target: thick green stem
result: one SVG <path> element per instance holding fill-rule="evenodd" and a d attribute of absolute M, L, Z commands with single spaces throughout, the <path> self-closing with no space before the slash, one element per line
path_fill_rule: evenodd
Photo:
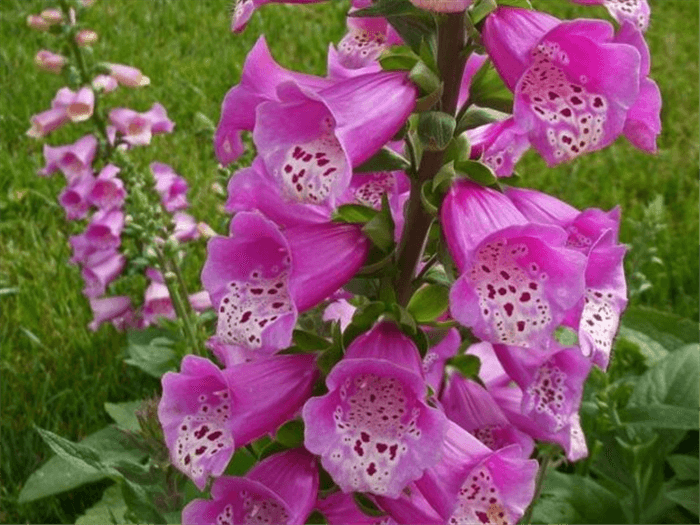
<path fill-rule="evenodd" d="M 398 253 L 398 275 L 396 281 L 397 298 L 399 305 L 406 306 L 413 292 L 413 279 L 418 263 L 422 257 L 427 237 L 433 218 L 422 205 L 420 192 L 424 182 L 433 178 L 443 165 L 443 151 L 426 151 L 423 155 L 418 171 L 411 181 L 411 190 L 401 244 Z M 440 110 L 451 115 L 455 115 L 459 93 L 466 57 L 461 53 L 466 43 L 465 22 L 465 12 L 444 14 L 438 30 L 438 66 L 443 84 L 443 92 L 440 102 Z"/>

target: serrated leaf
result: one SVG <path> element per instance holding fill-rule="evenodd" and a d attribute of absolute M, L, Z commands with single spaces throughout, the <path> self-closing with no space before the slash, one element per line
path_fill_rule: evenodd
<path fill-rule="evenodd" d="M 426 151 L 440 151 L 445 149 L 453 137 L 456 124 L 454 117 L 445 113 L 437 111 L 427 111 L 419 114 L 418 129 L 418 136 Z"/>
<path fill-rule="evenodd" d="M 131 402 L 113 403 L 105 402 L 104 407 L 109 416 L 114 420 L 117 425 L 127 430 L 134 432 L 138 432 L 140 429 L 138 419 L 135 414 L 136 410 L 140 407 L 143 401 L 129 401 Z"/>
<path fill-rule="evenodd" d="M 671 313 L 660 311 L 650 307 L 631 307 L 626 310 L 622 320 L 622 326 L 643 333 L 656 341 L 667 350 L 674 350 L 688 344 L 700 342 L 700 324 L 694 321 L 686 319 Z"/>
<path fill-rule="evenodd" d="M 286 423 L 278 429 L 275 435 L 275 440 L 289 448 L 294 448 L 302 446 L 304 441 L 304 424 L 302 420 L 296 419 Z"/>
<path fill-rule="evenodd" d="M 449 305 L 449 289 L 443 286 L 436 284 L 427 284 L 416 291 L 409 301 L 407 309 L 412 315 L 418 323 L 427 323 L 435 320 L 446 311 Z"/>
<path fill-rule="evenodd" d="M 622 423 L 630 425 L 642 425 L 651 428 L 676 429 L 685 430 L 692 430 L 700 428 L 700 413 L 697 407 L 693 409 L 663 404 L 654 404 L 643 406 L 633 406 L 620 410 L 619 415 Z"/>
<path fill-rule="evenodd" d="M 100 501 L 86 510 L 84 514 L 78 517 L 75 523 L 77 525 L 88 525 L 123 524 L 128 523 L 124 515 L 128 509 L 123 497 L 119 484 L 114 484 L 106 489 Z"/>
<path fill-rule="evenodd" d="M 699 472 L 700 468 L 699 464 L 699 460 L 697 456 L 684 455 L 680 454 L 675 454 L 667 457 L 666 459 L 670 465 L 678 479 L 683 480 L 697 481 L 699 478 Z"/>
<path fill-rule="evenodd" d="M 357 167 L 353 168 L 353 173 L 369 173 L 387 171 L 395 171 L 399 170 L 403 171 L 408 169 L 412 166 L 408 160 L 388 147 L 383 147 L 372 157 Z"/>
<path fill-rule="evenodd" d="M 513 99 L 513 95 L 501 78 L 495 68 L 491 60 L 487 60 L 474 76 L 470 88 L 469 100 L 475 105 L 495 109 L 507 113 L 512 113 Z"/>
<path fill-rule="evenodd" d="M 89 469 L 76 466 L 59 456 L 54 456 L 45 463 L 28 478 L 19 496 L 19 503 L 26 503 L 52 495 L 57 494 L 73 489 L 82 485 L 104 479 L 108 475 L 91 467 Z M 122 459 L 136 461 L 142 460 L 146 454 L 127 442 L 123 433 L 113 426 L 108 426 L 86 437 L 80 443 L 98 451 L 100 456 L 105 460 Z"/>

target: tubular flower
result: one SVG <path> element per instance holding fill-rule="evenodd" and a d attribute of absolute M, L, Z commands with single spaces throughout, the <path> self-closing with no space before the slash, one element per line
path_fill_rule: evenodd
<path fill-rule="evenodd" d="M 614 19 L 622 26 L 626 21 L 631 23 L 641 31 L 646 31 L 649 24 L 650 8 L 647 0 L 571 0 L 572 2 L 587 5 L 604 5 Z"/>
<path fill-rule="evenodd" d="M 458 12 L 465 11 L 471 3 L 471 0 L 410 0 L 413 5 L 423 9 L 435 12 Z"/>
<path fill-rule="evenodd" d="M 399 496 L 406 485 L 422 476 L 424 470 L 440 458 L 441 447 L 435 445 L 442 442 L 446 421 L 444 414 L 426 404 L 424 400 L 426 388 L 420 357 L 414 344 L 391 323 L 382 322 L 353 342 L 340 362 L 331 371 L 325 380 L 330 393 L 311 399 L 305 405 L 302 413 L 305 424 L 305 447 L 313 453 L 321 456 L 322 465 L 344 492 L 359 491 L 395 498 Z"/>
<path fill-rule="evenodd" d="M 304 4 L 313 3 L 318 3 L 326 0 L 235 0 L 232 16 L 231 27 L 231 32 L 242 32 L 245 28 L 250 18 L 255 10 L 262 5 L 270 3 Z"/>
<path fill-rule="evenodd" d="M 504 81 L 514 93 L 513 117 L 533 145 L 551 166 L 608 146 L 621 134 L 625 134 L 634 145 L 650 152 L 655 151 L 655 138 L 660 131 L 659 114 L 661 103 L 658 87 L 648 76 L 648 50 L 641 34 L 628 21 L 616 36 L 610 23 L 593 20 L 560 21 L 546 14 L 524 9 L 500 7 L 486 19 L 483 35 L 485 47 Z"/>

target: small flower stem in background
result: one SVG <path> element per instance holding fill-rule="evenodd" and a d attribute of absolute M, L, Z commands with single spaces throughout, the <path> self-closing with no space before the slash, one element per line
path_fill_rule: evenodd
<path fill-rule="evenodd" d="M 547 470 L 552 459 L 556 452 L 556 447 L 551 447 L 542 458 L 535 482 L 535 490 L 533 498 L 530 504 L 519 522 L 520 525 L 530 524 L 534 507 L 538 500 L 541 493 Z"/>

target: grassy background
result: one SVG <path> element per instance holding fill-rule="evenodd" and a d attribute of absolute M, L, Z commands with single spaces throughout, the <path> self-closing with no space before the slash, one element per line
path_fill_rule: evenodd
<path fill-rule="evenodd" d="M 102 403 L 137 399 L 157 390 L 157 382 L 120 363 L 124 339 L 107 326 L 93 335 L 85 328 L 91 318 L 78 269 L 67 264 L 70 253 L 66 238 L 81 227 L 67 222 L 55 199 L 64 182 L 58 177 L 47 180 L 34 175 L 43 164 L 41 143 L 25 137 L 31 115 L 47 108 L 55 91 L 62 85 L 60 78 L 36 71 L 32 59 L 39 48 L 52 48 L 52 37 L 27 30 L 24 17 L 51 4 L 38 0 L 3 0 L 0 4 L 0 360 L 2 412 L 0 522 L 73 522 L 78 514 L 100 496 L 104 484 L 23 506 L 15 501 L 25 479 L 51 454 L 31 426 L 36 425 L 77 440 L 108 423 Z M 139 66 L 152 80 L 150 88 L 137 91 L 118 90 L 109 104 L 130 106 L 144 112 L 156 99 L 164 105 L 177 126 L 174 134 L 156 138 L 152 147 L 138 151 L 137 160 L 145 165 L 153 159 L 168 163 L 191 182 L 192 213 L 222 232 L 226 226 L 215 208 L 223 201 L 210 186 L 221 179 L 208 137 L 200 132 L 199 112 L 216 122 L 224 94 L 238 80 L 244 57 L 261 32 L 266 34 L 273 55 L 286 67 L 323 75 L 328 41 L 337 42 L 342 35 L 346 1 L 304 6 L 267 6 L 256 15 L 243 35 L 233 35 L 228 32 L 230 6 L 226 0 L 99 0 L 83 21 L 101 35 L 94 54 L 102 60 Z M 518 167 L 525 184 L 551 193 L 579 207 L 623 205 L 622 241 L 631 245 L 627 273 L 640 272 L 653 286 L 636 294 L 634 301 L 698 318 L 698 4 L 692 0 L 652 0 L 653 16 L 647 37 L 652 53 L 652 77 L 658 81 L 664 98 L 663 127 L 657 156 L 643 155 L 621 139 L 613 147 L 551 170 L 531 151 Z M 585 8 L 551 0 L 532 1 L 537 6 L 561 17 L 606 15 L 602 8 Z M 59 130 L 47 142 L 56 145 L 75 140 L 89 128 L 85 125 Z M 204 252 L 200 243 L 187 269 L 194 278 Z M 630 284 L 637 291 L 644 281 L 639 274 Z"/>

